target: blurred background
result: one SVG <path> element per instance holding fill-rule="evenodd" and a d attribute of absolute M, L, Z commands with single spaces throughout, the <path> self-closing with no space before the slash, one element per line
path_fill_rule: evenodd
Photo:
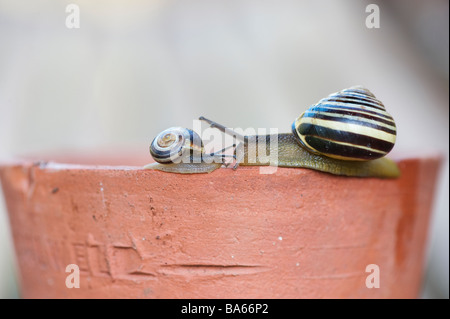
<path fill-rule="evenodd" d="M 358 84 L 368 87 L 385 105 L 397 121 L 398 139 L 394 153 L 420 155 L 436 151 L 445 156 L 433 212 L 422 298 L 449 298 L 449 292 L 449 121 L 449 0 L 393 0 L 389 1 L 333 0 L 287 0 L 277 1 L 245 0 L 146 1 L 84 0 L 61 1 L 41 0 L 0 0 L 0 159 L 4 160 L 27 154 L 59 153 L 98 149 L 121 153 L 121 149 L 139 149 L 147 157 L 149 142 L 159 131 L 174 125 L 192 127 L 192 120 L 203 115 L 232 127 L 278 128 L 280 132 L 289 131 L 292 121 L 307 107 L 330 93 Z M 4 199 L 0 195 L 0 298 L 20 298 L 13 249 Z M 66 28 L 66 5 L 77 4 L 80 10 L 80 29 Z M 376 3 L 380 9 L 380 28 L 366 28 L 366 5 Z"/>

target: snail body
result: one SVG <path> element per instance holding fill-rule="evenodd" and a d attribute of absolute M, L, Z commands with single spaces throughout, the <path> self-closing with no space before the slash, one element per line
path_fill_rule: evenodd
<path fill-rule="evenodd" d="M 276 165 L 280 167 L 287 167 L 306 168 L 337 175 L 361 177 L 395 178 L 399 176 L 400 172 L 395 162 L 388 158 L 384 157 L 378 159 L 367 161 L 350 161 L 333 158 L 310 152 L 304 148 L 299 146 L 297 139 L 294 134 L 290 133 L 277 134 L 278 141 L 277 145 L 268 142 L 272 137 L 269 135 L 248 136 L 248 143 L 244 144 L 243 159 L 239 166 L 266 166 L 270 165 L 269 161 L 260 159 L 270 157 L 275 151 L 277 160 Z M 263 148 L 264 156 L 260 156 L 258 144 L 262 140 L 266 140 L 266 149 Z"/>
<path fill-rule="evenodd" d="M 365 177 L 396 178 L 400 173 L 396 163 L 384 156 L 393 148 L 396 137 L 396 127 L 393 119 L 386 111 L 383 104 L 368 90 L 360 86 L 356 86 L 332 94 L 313 105 L 295 120 L 292 126 L 292 133 L 269 135 L 242 136 L 224 126 L 210 120 L 200 117 L 203 120 L 227 134 L 233 135 L 241 142 L 235 150 L 236 166 L 264 166 L 274 164 L 281 167 L 296 167 L 307 168 L 338 175 Z M 161 164 L 150 164 L 144 167 L 178 173 L 199 173 L 210 172 L 220 167 L 225 156 L 222 151 L 205 155 L 200 138 L 192 133 L 185 133 L 183 141 L 179 132 L 173 135 L 166 130 L 155 138 L 150 148 L 151 155 Z M 185 156 L 177 156 L 183 152 L 176 148 L 171 150 L 165 149 L 175 145 L 186 147 Z M 168 154 L 172 158 L 186 158 L 191 161 L 181 163 L 166 159 Z M 268 157 L 276 160 L 271 163 L 267 161 Z M 215 159 L 214 164 L 209 160 Z M 262 150 L 266 154 L 259 154 Z"/>

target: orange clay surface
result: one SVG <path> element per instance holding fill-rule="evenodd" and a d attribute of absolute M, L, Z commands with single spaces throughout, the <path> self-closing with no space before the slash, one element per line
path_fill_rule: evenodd
<path fill-rule="evenodd" d="M 26 162 L 11 163 L 0 166 L 0 176 L 9 216 L 15 248 L 21 292 L 23 298 L 415 298 L 419 296 L 423 273 L 426 242 L 435 184 L 440 161 L 438 157 L 398 160 L 403 177 L 395 180 L 339 177 L 306 169 L 280 168 L 273 174 L 260 175 L 258 167 L 241 167 L 235 171 L 223 168 L 210 174 L 182 175 L 143 170 L 136 166 L 103 166 Z M 366 288 L 366 267 L 371 264 L 378 264 L 380 272 L 380 288 Z M 80 288 L 66 288 L 66 267 L 74 263 L 80 268 Z"/>

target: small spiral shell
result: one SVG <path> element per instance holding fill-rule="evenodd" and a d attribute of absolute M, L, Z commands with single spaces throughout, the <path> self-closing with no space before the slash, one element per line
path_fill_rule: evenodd
<path fill-rule="evenodd" d="M 333 158 L 358 161 L 373 160 L 384 156 L 391 151 L 395 143 L 396 137 L 396 125 L 391 115 L 387 113 L 383 104 L 368 90 L 360 86 L 355 86 L 330 95 L 311 107 L 299 117 L 295 121 L 292 126 L 292 130 L 299 144 L 311 152 Z"/>
<path fill-rule="evenodd" d="M 173 127 L 163 131 L 155 137 L 150 146 L 150 152 L 155 161 L 164 164 L 179 163 L 183 160 L 189 161 L 195 156 L 200 156 L 203 151 L 203 147 L 201 139 L 199 135 L 193 131 L 189 129 L 181 127 Z"/>

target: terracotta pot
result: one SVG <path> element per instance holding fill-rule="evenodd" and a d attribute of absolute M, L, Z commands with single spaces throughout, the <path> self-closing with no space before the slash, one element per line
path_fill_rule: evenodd
<path fill-rule="evenodd" d="M 221 169 L 210 174 L 182 175 L 143 170 L 138 167 L 74 165 L 25 162 L 5 164 L 0 168 L 0 175 L 9 214 L 18 263 L 22 296 L 28 298 L 318 298 L 418 298 L 422 278 L 426 241 L 439 158 L 431 157 L 399 160 L 403 177 L 395 180 L 346 178 L 304 169 L 279 168 L 275 174 L 261 175 L 257 167 L 242 167 L 237 170 Z M 80 288 L 66 288 L 66 267 L 75 263 L 80 269 Z M 366 267 L 372 264 L 379 266 L 380 288 L 368 288 L 365 281 L 376 272 L 366 272 Z"/>

